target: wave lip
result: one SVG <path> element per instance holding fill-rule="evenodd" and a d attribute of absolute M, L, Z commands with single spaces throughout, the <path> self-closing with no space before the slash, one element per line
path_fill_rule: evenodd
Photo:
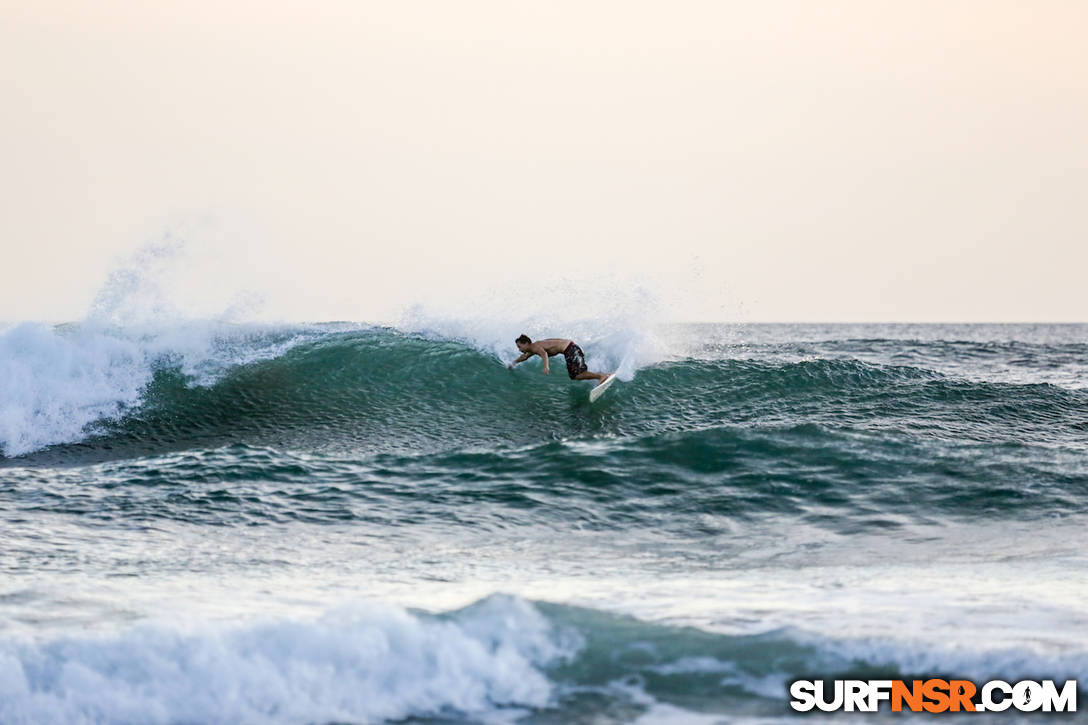
<path fill-rule="evenodd" d="M 93 340 L 73 341 L 42 325 L 25 323 L 0 333 L 0 453 L 9 456 L 20 455 L 50 444 L 76 441 L 82 438 L 86 425 L 100 419 L 116 417 L 124 410 L 136 404 L 150 378 L 143 356 L 136 345 L 122 339 L 105 336 Z"/>
<path fill-rule="evenodd" d="M 236 367 L 279 356 L 294 345 L 323 333 L 312 327 L 279 328 L 265 325 L 242 325 L 189 320 L 164 327 L 138 327 L 122 329 L 91 323 L 51 326 L 27 321 L 0 331 L 0 456 L 15 457 L 53 445 L 78 442 L 100 431 L 104 424 L 134 413 L 146 402 L 146 393 L 160 372 L 174 369 L 190 384 L 209 386 Z"/>

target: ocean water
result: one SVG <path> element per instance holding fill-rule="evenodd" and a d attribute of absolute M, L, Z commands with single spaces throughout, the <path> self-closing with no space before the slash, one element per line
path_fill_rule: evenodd
<path fill-rule="evenodd" d="M 269 325 L 180 321 L 159 325 L 21 324 L 0 328 L 0 723 L 793 723 L 786 688 L 797 677 L 951 675 L 972 679 L 1088 679 L 1088 325 L 670 325 L 596 333 L 589 328 L 546 332 L 576 335 L 594 369 L 620 368 L 622 382 L 590 406 L 585 383 L 570 383 L 558 363 L 546 378 L 536 360 L 507 371 L 517 330 L 464 322 L 378 327 L 357 324 Z"/>

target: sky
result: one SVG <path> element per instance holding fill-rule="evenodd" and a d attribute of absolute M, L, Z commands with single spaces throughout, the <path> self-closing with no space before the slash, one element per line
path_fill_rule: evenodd
<path fill-rule="evenodd" d="M 195 0 L 191 2 L 0 2 L 0 237 L 6 274 L 0 289 L 0 320 L 81 320 L 112 275 L 150 254 L 176 268 L 178 314 L 213 315 L 229 308 L 282 319 L 384 321 L 415 305 L 456 314 L 532 314 L 559 308 L 592 318 L 603 304 L 650 304 L 667 319 L 711 321 L 1087 321 L 1088 308 L 1088 4 L 1079 0 L 660 2 L 423 2 Z"/>

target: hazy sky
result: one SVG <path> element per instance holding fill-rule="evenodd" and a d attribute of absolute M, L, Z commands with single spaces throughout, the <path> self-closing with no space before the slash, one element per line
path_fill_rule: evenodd
<path fill-rule="evenodd" d="M 264 296 L 268 314 L 309 319 L 381 319 L 414 302 L 441 307 L 484 298 L 520 311 L 577 306 L 593 299 L 578 290 L 611 290 L 621 297 L 643 289 L 673 318 L 717 320 L 1085 321 L 1088 314 L 1088 4 L 1082 0 L 653 2 L 300 2 L 224 0 L 162 3 L 5 0 L 0 11 L 0 241 L 5 272 L 0 291 L 0 320 L 80 318 L 111 268 L 135 250 L 165 237 L 184 240 L 193 302 L 250 292 Z"/>

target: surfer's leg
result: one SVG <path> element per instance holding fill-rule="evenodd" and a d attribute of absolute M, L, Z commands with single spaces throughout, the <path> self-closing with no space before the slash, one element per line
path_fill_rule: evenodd
<path fill-rule="evenodd" d="M 590 380 L 594 379 L 598 380 L 598 385 L 606 379 L 610 373 L 596 373 L 588 370 L 576 375 L 574 379 L 581 380 Z"/>

